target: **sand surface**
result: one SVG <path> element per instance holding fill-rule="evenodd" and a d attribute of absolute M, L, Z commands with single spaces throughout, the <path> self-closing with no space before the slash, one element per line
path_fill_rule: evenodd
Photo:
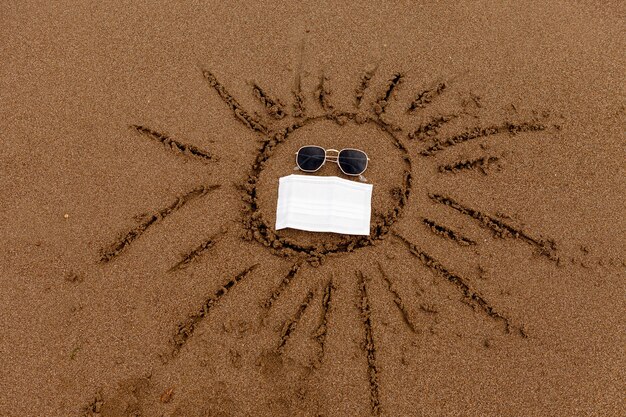
<path fill-rule="evenodd" d="M 491 1 L 322 3 L 285 6 L 285 2 L 4 2 L 0 7 L 0 383 L 0 416 L 524 416 L 619 415 L 624 408 L 626 251 L 625 197 L 626 47 L 624 2 L 526 1 Z M 364 149 L 371 159 L 366 178 L 374 185 L 371 236 L 364 238 L 274 229 L 278 177 L 294 173 L 293 153 L 303 144 Z M 335 165 L 328 164 L 317 175 L 341 175 Z"/>

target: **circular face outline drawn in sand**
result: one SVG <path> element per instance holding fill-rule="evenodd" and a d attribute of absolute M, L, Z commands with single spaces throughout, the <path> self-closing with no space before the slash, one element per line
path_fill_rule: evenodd
<path fill-rule="evenodd" d="M 400 217 L 409 198 L 411 190 L 411 160 L 408 150 L 401 140 L 381 121 L 361 113 L 335 111 L 327 114 L 305 118 L 271 135 L 271 139 L 265 141 L 258 153 L 247 180 L 246 189 L 246 218 L 243 223 L 248 231 L 248 238 L 253 239 L 272 249 L 273 253 L 284 256 L 303 255 L 307 257 L 309 261 L 316 262 L 324 256 L 330 253 L 337 254 L 350 252 L 363 247 L 371 245 L 376 241 L 384 238 L 389 232 L 392 224 Z M 402 180 L 396 189 L 394 206 L 378 218 L 370 228 L 370 236 L 351 236 L 345 235 L 339 241 L 314 244 L 301 243 L 289 238 L 281 236 L 264 218 L 258 202 L 258 179 L 276 149 L 288 139 L 299 128 L 317 123 L 325 120 L 332 120 L 339 126 L 344 126 L 349 123 L 353 123 L 357 125 L 372 125 L 381 129 L 399 151 L 401 155 L 403 167 Z"/>

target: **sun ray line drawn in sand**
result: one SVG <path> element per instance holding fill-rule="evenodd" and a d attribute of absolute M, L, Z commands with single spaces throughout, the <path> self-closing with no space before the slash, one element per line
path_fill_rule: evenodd
<path fill-rule="evenodd" d="M 464 205 L 449 197 L 438 194 L 430 194 L 429 197 L 436 202 L 442 204 L 476 220 L 484 227 L 491 230 L 496 237 L 505 238 L 509 237 L 522 240 L 533 247 L 541 255 L 546 257 L 550 260 L 558 263 L 559 259 L 557 255 L 556 243 L 551 239 L 540 239 L 531 236 L 519 228 L 514 227 L 492 216 Z"/>
<path fill-rule="evenodd" d="M 207 251 L 215 246 L 218 241 L 226 232 L 226 230 L 221 230 L 204 241 L 199 245 L 185 254 L 181 259 L 181 260 L 171 267 L 167 272 L 173 272 L 181 270 L 187 268 L 191 264 L 196 261 Z"/>
<path fill-rule="evenodd" d="M 511 320 L 499 312 L 477 292 L 471 288 L 467 280 L 458 275 L 451 272 L 446 268 L 437 260 L 426 252 L 418 247 L 400 234 L 394 233 L 394 236 L 402 242 L 410 253 L 419 260 L 421 264 L 454 285 L 461 293 L 465 301 L 473 308 L 482 311 L 491 318 L 504 324 L 504 329 L 506 333 L 510 333 L 512 329 L 518 330 L 519 334 L 526 338 L 526 334 L 522 327 L 514 325 Z"/>
<path fill-rule="evenodd" d="M 110 262 L 130 246 L 133 242 L 139 238 L 152 226 L 163 220 L 170 215 L 177 211 L 190 202 L 204 196 L 210 192 L 219 188 L 221 185 L 200 185 L 183 195 L 179 196 L 171 203 L 165 207 L 153 213 L 148 215 L 136 226 L 132 228 L 107 247 L 101 251 L 100 261 L 104 263 Z"/>
<path fill-rule="evenodd" d="M 285 117 L 286 113 L 284 109 L 284 105 L 280 99 L 271 96 L 264 90 L 255 82 L 251 84 L 254 94 L 264 107 L 269 116 L 279 120 Z"/>
<path fill-rule="evenodd" d="M 191 337 L 199 324 L 203 320 L 208 316 L 212 308 L 216 306 L 222 298 L 228 294 L 235 286 L 254 271 L 260 264 L 253 264 L 242 271 L 233 278 L 229 280 L 214 293 L 207 297 L 199 310 L 195 313 L 189 316 L 183 323 L 179 323 L 176 334 L 173 338 L 173 347 L 170 355 L 175 357 Z"/>
<path fill-rule="evenodd" d="M 304 41 L 302 41 L 299 46 L 298 51 L 298 55 L 299 55 L 296 69 L 294 83 L 292 92 L 293 98 L 293 118 L 302 118 L 305 114 L 305 98 L 302 89 L 303 64 L 304 58 Z"/>
<path fill-rule="evenodd" d="M 282 354 L 284 350 L 286 345 L 290 338 L 292 334 L 296 329 L 300 321 L 304 315 L 312 300 L 316 292 L 310 290 L 305 297 L 298 307 L 294 315 L 286 320 L 283 324 L 280 337 L 280 341 L 277 348 L 277 353 Z"/>
<path fill-rule="evenodd" d="M 379 97 L 374 106 L 374 110 L 379 117 L 383 113 L 384 113 L 396 88 L 400 85 L 404 78 L 403 74 L 398 72 L 398 73 L 393 74 L 392 78 L 388 81 L 386 89 L 384 93 Z"/>
<path fill-rule="evenodd" d="M 267 126 L 260 121 L 259 118 L 247 112 L 225 88 L 210 71 L 202 70 L 203 75 L 213 89 L 217 92 L 224 102 L 228 105 L 235 115 L 237 119 L 241 121 L 246 126 L 252 130 L 263 134 L 267 134 L 268 130 Z"/>
<path fill-rule="evenodd" d="M 358 299 L 357 304 L 364 329 L 364 338 L 362 347 L 366 354 L 368 379 L 369 381 L 371 414 L 377 416 L 382 413 L 382 409 L 380 401 L 379 384 L 379 372 L 377 361 L 377 352 L 373 332 L 371 309 L 367 287 L 367 280 L 362 271 L 356 271 L 358 295 Z"/>
<path fill-rule="evenodd" d="M 475 159 L 465 159 L 457 161 L 453 163 L 438 166 L 438 171 L 441 173 L 458 173 L 465 171 L 477 170 L 486 176 L 489 170 L 492 165 L 496 164 L 500 161 L 500 157 L 496 156 L 483 156 Z"/>
<path fill-rule="evenodd" d="M 400 295 L 380 262 L 377 262 L 378 269 L 386 285 L 386 288 L 390 294 L 393 301 L 400 313 L 402 317 L 404 322 L 411 332 L 416 333 L 417 329 L 411 318 L 410 312 L 408 310 Z"/>
<path fill-rule="evenodd" d="M 515 122 L 504 121 L 486 126 L 476 126 L 443 138 L 439 128 L 453 129 L 451 121 L 467 117 L 474 123 L 478 116 L 469 117 L 462 107 L 455 111 L 441 111 L 417 125 L 416 114 L 438 104 L 440 98 L 454 90 L 448 80 L 440 81 L 413 95 L 410 103 L 389 107 L 399 86 L 406 89 L 410 81 L 404 72 L 391 72 L 391 78 L 377 91 L 372 91 L 375 79 L 379 75 L 378 66 L 369 66 L 359 76 L 352 92 L 351 109 L 342 109 L 333 98 L 332 79 L 327 71 L 323 71 L 310 91 L 303 91 L 306 73 L 302 70 L 302 46 L 292 85 L 292 103 L 285 102 L 269 93 L 272 89 L 251 82 L 250 92 L 265 110 L 261 115 L 243 107 L 213 72 L 200 68 L 201 74 L 211 93 L 228 107 L 234 119 L 245 126 L 260 142 L 238 186 L 242 199 L 240 224 L 222 233 L 236 234 L 248 245 L 257 245 L 270 255 L 280 257 L 286 268 L 277 284 L 259 296 L 255 303 L 262 325 L 278 302 L 287 302 L 293 314 L 278 328 L 270 329 L 278 339 L 271 349 L 275 355 L 291 359 L 298 343 L 306 343 L 310 353 L 308 366 L 320 370 L 323 361 L 329 361 L 329 338 L 336 334 L 332 329 L 339 320 L 331 319 L 335 311 L 341 308 L 341 288 L 356 288 L 358 314 L 363 343 L 359 348 L 365 355 L 371 414 L 382 415 L 379 356 L 386 350 L 378 350 L 374 318 L 380 313 L 372 314 L 371 278 L 381 279 L 381 284 L 402 317 L 411 337 L 424 336 L 414 314 L 437 314 L 439 309 L 428 304 L 411 305 L 380 262 L 382 251 L 376 248 L 400 240 L 399 251 L 418 267 L 428 269 L 436 277 L 452 285 L 461 295 L 459 301 L 472 307 L 477 313 L 502 325 L 505 331 L 527 337 L 523 327 L 515 323 L 470 285 L 470 281 L 451 271 L 429 253 L 429 248 L 421 248 L 396 230 L 404 215 L 415 208 L 412 201 L 413 193 L 419 193 L 433 202 L 460 212 L 469 223 L 475 221 L 493 233 L 492 239 L 510 237 L 523 241 L 553 261 L 557 259 L 555 241 L 539 239 L 493 216 L 472 208 L 440 193 L 429 193 L 422 186 L 414 187 L 413 178 L 421 178 L 420 173 L 443 175 L 471 170 L 486 170 L 498 161 L 491 156 L 453 162 L 445 165 L 432 156 L 458 145 L 479 146 L 476 139 L 499 135 L 544 134 L 550 128 L 547 118 Z M 330 121 L 339 128 L 369 126 L 390 143 L 398 161 L 395 182 L 389 192 L 389 206 L 372 214 L 370 236 L 333 235 L 333 240 L 313 243 L 274 229 L 260 198 L 260 178 L 271 159 L 300 129 L 306 130 Z M 211 292 L 194 312 L 177 323 L 173 337 L 169 338 L 171 357 L 182 358 L 178 354 L 191 340 L 200 323 L 210 323 L 211 312 L 220 305 L 220 301 L 263 266 L 261 262 L 252 264 L 224 281 L 223 285 Z M 106 264 L 125 251 L 150 228 L 193 201 L 216 189 L 219 185 L 199 185 L 148 216 L 100 252 L 101 263 Z M 370 278 L 360 269 L 352 276 L 324 280 L 298 281 L 303 269 L 324 268 L 329 257 L 348 256 L 367 247 L 379 271 Z M 130 125 L 137 133 L 171 150 L 205 162 L 217 162 L 216 156 L 193 145 L 179 141 L 143 125 Z M 464 247 L 477 245 L 476 241 L 434 220 L 420 216 L 418 212 L 410 229 L 419 235 L 433 234 L 459 245 L 455 250 L 464 251 Z M 196 246 L 192 246 L 168 271 L 184 273 L 185 268 L 215 254 L 215 245 L 221 241 L 222 232 L 214 232 Z M 406 120 L 396 127 L 385 116 L 397 117 L 398 111 Z M 318 309 L 316 293 L 320 298 L 319 319 L 305 316 Z M 476 105 L 479 114 L 485 107 Z M 385 410 L 393 405 L 385 403 Z M 476 104 L 481 99 L 474 95 Z"/>
<path fill-rule="evenodd" d="M 329 317 L 332 307 L 333 294 L 336 288 L 331 277 L 324 287 L 324 291 L 322 297 L 322 310 L 319 323 L 314 332 L 313 339 L 319 344 L 319 353 L 316 361 L 313 366 L 317 368 L 321 366 L 325 353 L 325 346 L 329 323 Z"/>
<path fill-rule="evenodd" d="M 440 129 L 447 124 L 459 117 L 459 114 L 449 114 L 445 115 L 440 115 L 431 117 L 428 121 L 420 125 L 415 129 L 408 133 L 407 137 L 412 140 L 425 141 L 434 137 L 438 134 Z"/>
<path fill-rule="evenodd" d="M 361 76 L 359 85 L 355 91 L 355 104 L 357 109 L 361 107 L 362 101 L 366 92 L 370 86 L 370 82 L 379 67 L 377 65 L 365 70 Z"/>
<path fill-rule="evenodd" d="M 445 226 L 439 224 L 432 220 L 423 217 L 422 221 L 429 229 L 433 233 L 439 236 L 450 240 L 462 246 L 470 246 L 477 245 L 475 241 L 461 235 L 457 232 Z"/>
<path fill-rule="evenodd" d="M 140 134 L 163 144 L 167 149 L 182 155 L 192 157 L 207 162 L 214 162 L 218 161 L 218 157 L 207 151 L 201 149 L 193 145 L 184 143 L 174 139 L 166 135 L 141 125 L 130 125 L 130 128 L 135 130 Z"/>
<path fill-rule="evenodd" d="M 413 112 L 419 109 L 423 109 L 427 107 L 434 99 L 442 94 L 446 90 L 448 86 L 446 82 L 438 82 L 434 87 L 425 89 L 418 92 L 415 98 L 409 105 L 406 112 Z"/>
<path fill-rule="evenodd" d="M 545 124 L 537 122 L 526 121 L 519 123 L 506 123 L 499 125 L 494 125 L 487 127 L 476 127 L 459 134 L 440 140 L 434 140 L 430 146 L 420 152 L 421 156 L 432 156 L 447 148 L 456 146 L 469 141 L 481 138 L 497 135 L 507 134 L 514 136 L 521 133 L 534 132 L 538 132 L 546 130 L 549 127 Z"/>
<path fill-rule="evenodd" d="M 280 297 L 285 289 L 289 286 L 298 273 L 302 265 L 299 261 L 293 265 L 285 276 L 280 282 L 272 291 L 267 299 L 261 304 L 266 313 L 267 314 L 274 304 Z"/>
<path fill-rule="evenodd" d="M 322 109 L 328 114 L 332 114 L 335 108 L 330 97 L 332 93 L 330 86 L 330 79 L 325 73 L 321 73 L 320 80 L 317 88 L 316 95 L 317 99 Z"/>

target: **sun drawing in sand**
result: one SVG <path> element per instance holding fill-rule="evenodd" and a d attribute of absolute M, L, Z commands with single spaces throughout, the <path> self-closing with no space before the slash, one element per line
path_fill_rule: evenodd
<path fill-rule="evenodd" d="M 347 255 L 366 247 L 379 245 L 384 241 L 394 241 L 415 263 L 431 271 L 434 277 L 458 291 L 460 298 L 479 314 L 502 325 L 503 331 L 526 338 L 524 327 L 512 320 L 489 302 L 471 282 L 447 266 L 398 229 L 406 210 L 419 211 L 411 205 L 417 192 L 443 210 L 450 210 L 490 231 L 497 237 L 514 239 L 527 246 L 550 262 L 559 262 L 554 242 L 523 230 L 499 215 L 486 213 L 453 196 L 414 185 L 415 169 L 435 170 L 442 176 L 470 170 L 485 171 L 498 163 L 499 156 L 487 155 L 472 159 L 457 159 L 433 167 L 434 156 L 462 144 L 478 144 L 481 138 L 530 134 L 559 128 L 546 122 L 546 117 L 534 116 L 516 123 L 507 122 L 476 126 L 453 134 L 442 135 L 441 128 L 464 115 L 461 107 L 458 114 L 436 114 L 413 128 L 403 127 L 414 123 L 415 115 L 429 110 L 451 90 L 450 82 L 436 82 L 414 94 L 401 111 L 408 122 L 396 122 L 387 112 L 405 78 L 403 73 L 392 74 L 382 91 L 376 95 L 371 84 L 378 69 L 369 67 L 355 83 L 353 103 L 350 109 L 341 109 L 334 103 L 329 77 L 322 75 L 313 94 L 303 92 L 301 75 L 297 73 L 293 90 L 292 105 L 288 106 L 256 83 L 251 83 L 252 92 L 268 114 L 264 117 L 243 107 L 213 72 L 204 69 L 201 73 L 210 88 L 230 110 L 234 118 L 256 134 L 262 143 L 254 160 L 250 161 L 246 182 L 241 188 L 243 200 L 242 226 L 239 230 L 225 229 L 208 238 L 191 250 L 170 268 L 170 272 L 181 270 L 198 261 L 227 233 L 237 233 L 252 245 L 263 245 L 271 256 L 279 256 L 291 261 L 293 266 L 275 289 L 261 303 L 266 310 L 271 308 L 304 268 L 323 268 L 328 259 Z M 271 220 L 272 207 L 264 207 L 259 187 L 260 180 L 265 174 L 277 184 L 277 177 L 289 173 L 271 172 L 271 157 L 293 158 L 293 149 L 284 145 L 300 134 L 304 135 L 299 145 L 306 144 L 307 134 L 320 124 L 332 125 L 339 134 L 352 136 L 360 129 L 367 129 L 385 137 L 387 155 L 392 153 L 397 162 L 389 169 L 394 185 L 389 191 L 391 197 L 380 207 L 374 208 L 370 236 L 349 236 L 274 230 Z M 380 279 L 410 330 L 416 330 L 405 305 L 382 261 L 375 261 L 376 271 L 351 271 L 352 285 L 356 298 L 368 378 L 372 414 L 380 414 L 382 407 L 379 389 L 379 370 L 369 286 L 374 278 Z M 302 302 L 293 307 L 294 313 L 282 326 L 276 340 L 276 350 L 279 354 L 285 349 L 290 337 L 296 330 L 308 307 L 315 300 L 320 303 L 322 313 L 308 340 L 320 347 L 322 361 L 329 317 L 327 313 L 331 307 L 336 286 L 328 274 L 320 273 L 318 282 L 311 282 L 308 290 L 299 297 Z M 128 250 L 143 233 L 194 200 L 209 194 L 219 186 L 200 185 L 156 211 L 101 251 L 101 263 L 109 263 Z M 173 333 L 171 354 L 176 355 L 191 341 L 198 326 L 238 284 L 254 274 L 259 265 L 255 264 L 244 269 L 207 297 L 196 313 L 184 319 Z M 214 154 L 141 125 L 132 125 L 135 132 L 193 159 L 210 162 L 217 158 Z M 421 217 L 421 229 L 463 246 L 474 246 L 478 243 L 453 227 L 443 225 L 428 217 Z M 467 100 L 476 104 L 479 112 L 478 97 L 469 95 Z M 351 144 L 358 144 L 358 137 Z"/>

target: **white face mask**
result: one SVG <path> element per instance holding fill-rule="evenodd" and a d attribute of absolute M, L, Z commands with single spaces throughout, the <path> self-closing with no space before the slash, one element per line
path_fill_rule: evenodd
<path fill-rule="evenodd" d="M 354 235 L 369 235 L 370 229 L 372 185 L 360 183 L 335 177 L 319 176 L 290 175 L 279 179 L 279 186 L 275 229 L 291 228 L 316 232 L 330 232 Z"/>

